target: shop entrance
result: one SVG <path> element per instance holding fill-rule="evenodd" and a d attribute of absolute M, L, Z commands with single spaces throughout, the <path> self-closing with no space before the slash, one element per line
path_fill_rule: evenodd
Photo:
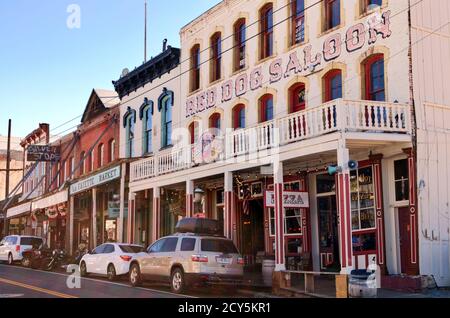
<path fill-rule="evenodd" d="M 319 197 L 317 203 L 319 220 L 320 264 L 322 271 L 339 272 L 340 270 L 339 250 L 338 227 L 337 213 L 336 196 L 334 195 L 329 196 Z"/>
<path fill-rule="evenodd" d="M 248 202 L 248 214 L 242 213 L 241 222 L 241 231 L 242 235 L 241 244 L 241 250 L 244 257 L 245 257 L 248 270 L 261 270 L 261 264 L 257 264 L 256 260 L 258 254 L 264 254 L 265 249 L 264 232 L 264 203 L 262 199 L 258 200 L 253 200 Z"/>

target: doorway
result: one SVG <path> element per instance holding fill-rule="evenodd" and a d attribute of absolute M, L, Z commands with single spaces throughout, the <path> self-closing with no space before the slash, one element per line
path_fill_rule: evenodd
<path fill-rule="evenodd" d="M 410 256 L 411 251 L 410 248 L 411 244 L 410 237 L 410 213 L 408 207 L 403 207 L 398 209 L 399 236 L 400 253 L 401 273 L 406 274 L 408 273 L 408 269 L 410 262 L 408 261 L 412 258 Z"/>
<path fill-rule="evenodd" d="M 320 263 L 321 271 L 330 272 L 337 272 L 341 271 L 339 252 L 338 220 L 337 215 L 336 195 L 317 197 L 317 203 L 319 222 L 319 241 Z"/>
<path fill-rule="evenodd" d="M 256 261 L 258 254 L 264 253 L 265 249 L 264 224 L 264 206 L 263 200 L 253 200 L 249 202 L 249 214 L 242 213 L 241 222 L 241 230 L 242 235 L 241 244 L 241 249 L 249 270 L 261 270 L 261 264 L 257 264 Z"/>

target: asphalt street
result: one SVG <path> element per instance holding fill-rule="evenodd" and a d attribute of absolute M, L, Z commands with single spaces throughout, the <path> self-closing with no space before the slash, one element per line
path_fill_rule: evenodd
<path fill-rule="evenodd" d="M 225 288 L 218 287 L 212 288 L 199 287 L 195 289 L 188 291 L 186 295 L 178 295 L 171 293 L 169 286 L 146 283 L 142 287 L 134 288 L 129 285 L 126 277 L 121 278 L 115 282 L 110 282 L 105 278 L 93 276 L 76 280 L 65 273 L 48 272 L 30 269 L 19 266 L 9 266 L 4 264 L 0 264 L 0 298 L 182 298 L 195 297 L 208 298 L 221 297 L 232 298 L 241 297 L 234 288 L 229 287 Z"/>

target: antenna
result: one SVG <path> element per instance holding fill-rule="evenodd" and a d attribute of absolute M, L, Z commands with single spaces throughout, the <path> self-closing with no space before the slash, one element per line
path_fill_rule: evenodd
<path fill-rule="evenodd" d="M 144 63 L 148 62 L 147 61 L 147 0 L 145 0 L 144 6 L 145 16 L 144 36 Z"/>

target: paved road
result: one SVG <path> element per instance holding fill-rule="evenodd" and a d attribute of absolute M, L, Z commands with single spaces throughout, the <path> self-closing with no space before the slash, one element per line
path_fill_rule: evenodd
<path fill-rule="evenodd" d="M 176 295 L 167 291 L 147 288 L 133 288 L 127 285 L 126 282 L 110 282 L 102 279 L 86 278 L 80 279 L 80 288 L 69 288 L 67 285 L 68 275 L 60 273 L 45 272 L 28 269 L 16 266 L 9 266 L 0 264 L 0 298 L 17 298 L 21 297 L 26 298 L 167 298 L 190 297 Z"/>
<path fill-rule="evenodd" d="M 119 279 L 117 282 L 110 282 L 104 278 L 92 276 L 85 278 L 80 278 L 80 288 L 69 288 L 67 284 L 68 279 L 73 282 L 73 279 L 70 280 L 68 274 L 62 273 L 47 272 L 38 270 L 34 270 L 17 266 L 11 266 L 0 264 L 0 298 L 17 298 L 21 297 L 28 298 L 170 298 L 189 297 L 214 298 L 218 297 L 233 298 L 251 298 L 255 296 L 251 294 L 239 294 L 235 287 L 219 287 L 209 288 L 199 287 L 190 291 L 185 295 L 178 295 L 171 293 L 169 286 L 145 283 L 143 287 L 137 288 L 130 287 L 126 278 Z"/>

